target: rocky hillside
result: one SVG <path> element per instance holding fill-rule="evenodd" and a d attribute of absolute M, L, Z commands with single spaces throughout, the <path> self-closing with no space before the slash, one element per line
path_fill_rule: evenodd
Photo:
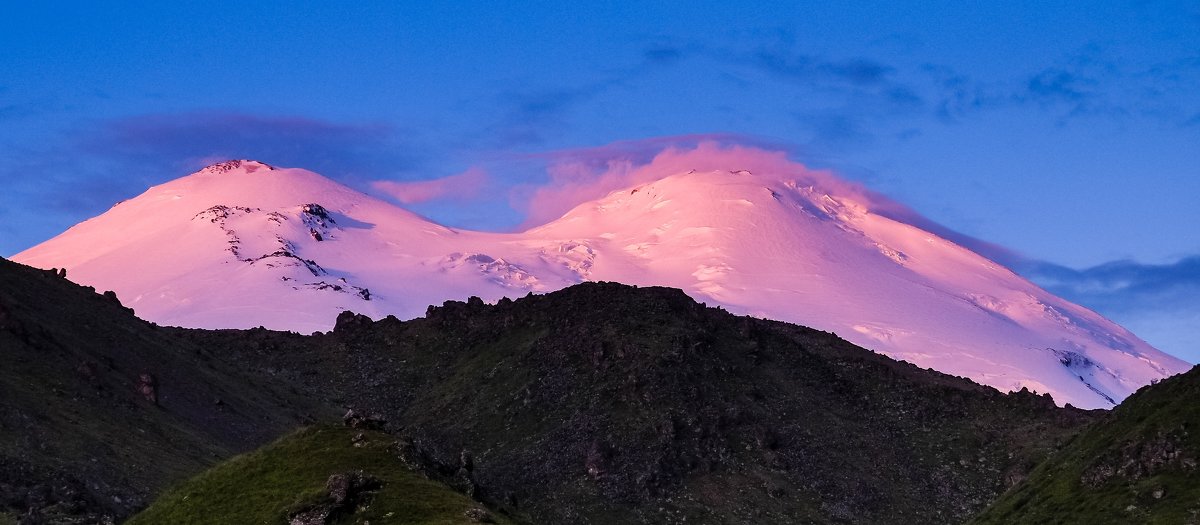
<path fill-rule="evenodd" d="M 592 283 L 488 306 L 477 298 L 430 308 L 425 317 L 406 322 L 343 313 L 332 332 L 308 336 L 264 330 L 209 331 L 159 327 L 137 319 L 112 296 L 74 285 L 60 275 L 0 261 L 0 397 L 0 523 L 102 523 L 139 510 L 169 487 L 215 463 L 311 423 L 334 422 L 349 408 L 385 423 L 389 452 L 428 481 L 454 488 L 499 518 L 523 523 L 740 522 L 961 523 L 979 511 L 1097 416 L 1092 412 L 1056 407 L 1048 396 L 1024 392 L 1011 395 L 869 352 L 827 333 L 788 324 L 743 317 L 697 303 L 678 290 Z M 283 523 L 297 503 L 323 501 L 321 484 L 351 468 L 318 473 L 281 509 L 275 495 L 264 508 Z M 195 515 L 196 506 L 181 507 L 177 489 L 139 523 L 155 523 L 153 516 Z M 271 456 L 277 477 L 312 464 L 316 455 L 299 453 Z M 246 488 L 232 483 L 225 497 L 242 497 Z M 402 472 L 370 473 L 380 480 Z M 263 487 L 281 479 L 267 474 Z"/>
<path fill-rule="evenodd" d="M 1008 492 L 972 524 L 1041 523 L 1107 523 L 1192 524 L 1200 522 L 1200 371 L 1195 368 L 1189 372 L 1167 379 L 1156 385 L 1144 388 L 1076 438 L 1063 450 L 1038 467 L 1027 480 Z"/>
<path fill-rule="evenodd" d="M 830 334 L 792 325 L 737 316 L 698 304 L 678 290 L 592 283 L 490 306 L 477 299 L 429 308 L 426 317 L 407 322 L 343 314 L 332 333 L 306 337 L 267 331 L 233 332 L 179 331 L 188 340 L 216 351 L 258 375 L 270 375 L 323 402 L 381 414 L 430 476 L 451 479 L 469 463 L 463 486 L 477 498 L 507 514 L 525 516 L 533 523 L 741 522 L 960 523 L 982 509 L 1094 416 L 1084 411 L 1056 408 L 1051 398 L 1026 392 L 1010 395 L 863 350 Z"/>

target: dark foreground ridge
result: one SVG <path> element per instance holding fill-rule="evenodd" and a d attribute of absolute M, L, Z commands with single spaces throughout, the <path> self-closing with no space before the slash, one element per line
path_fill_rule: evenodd
<path fill-rule="evenodd" d="M 104 294 L 71 283 L 58 272 L 38 270 L 0 259 L 0 523 L 99 523 L 124 517 L 146 506 L 166 486 L 234 454 L 252 449 L 299 425 L 334 414 L 329 409 L 237 369 L 206 349 L 135 317 L 111 292 Z"/>
<path fill-rule="evenodd" d="M 678 290 L 590 282 L 545 295 L 487 305 L 477 299 L 430 308 L 426 317 L 406 322 L 343 314 L 332 333 L 307 336 L 263 330 L 213 331 L 160 328 L 139 320 L 117 303 L 48 273 L 0 260 L 0 335 L 6 366 L 0 369 L 0 519 L 95 522 L 105 515 L 121 520 L 167 489 L 212 464 L 310 423 L 334 421 L 350 407 L 392 439 L 385 450 L 423 478 L 472 499 L 498 520 L 522 523 L 897 523 L 960 523 L 977 514 L 1097 415 L 1055 405 L 1048 397 L 1024 392 L 1011 395 L 869 352 L 830 334 L 794 325 L 737 316 L 696 303 Z M 243 477 L 226 465 L 203 476 L 222 476 L 229 493 L 171 509 L 201 477 L 168 494 L 152 511 L 205 524 L 228 499 L 279 478 L 270 468 Z M 319 447 L 270 462 L 280 473 L 334 453 Z M 374 461 L 361 474 L 377 481 L 402 476 L 384 461 Z M 320 495 L 335 472 L 319 473 L 304 493 Z"/>

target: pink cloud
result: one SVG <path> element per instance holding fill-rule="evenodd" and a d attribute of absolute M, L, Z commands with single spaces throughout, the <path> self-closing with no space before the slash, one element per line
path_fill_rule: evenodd
<path fill-rule="evenodd" d="M 487 173 L 482 169 L 473 167 L 461 173 L 433 180 L 404 182 L 394 181 L 375 181 L 371 183 L 371 187 L 403 204 L 414 204 L 439 199 L 450 199 L 463 200 L 477 197 L 488 182 L 489 178 Z"/>
<path fill-rule="evenodd" d="M 576 150 L 559 154 L 546 170 L 550 179 L 547 184 L 526 189 L 520 194 L 527 216 L 524 226 L 530 227 L 556 219 L 578 204 L 602 197 L 613 191 L 635 185 L 647 183 L 673 174 L 691 171 L 746 170 L 756 174 L 789 177 L 855 198 L 880 211 L 911 213 L 906 207 L 869 190 L 859 184 L 843 180 L 827 171 L 811 169 L 789 159 L 786 152 L 756 146 L 736 144 L 721 144 L 718 137 L 703 136 L 694 146 L 661 146 L 665 139 L 654 139 L 650 144 L 626 143 L 585 150 Z M 658 147 L 658 153 L 644 161 L 644 146 Z"/>
<path fill-rule="evenodd" d="M 514 208 L 524 210 L 527 218 L 520 228 L 534 227 L 558 218 L 577 205 L 603 197 L 612 192 L 687 171 L 746 170 L 756 175 L 791 179 L 804 186 L 811 185 L 829 193 L 853 199 L 877 214 L 924 229 L 960 244 L 1003 264 L 1014 264 L 1022 260 L 1021 256 L 1003 247 L 962 234 L 928 219 L 906 205 L 853 181 L 845 180 L 829 170 L 813 169 L 791 159 L 783 148 L 760 141 L 747 142 L 743 137 L 720 135 L 693 135 L 624 142 L 595 148 L 553 152 L 541 155 L 552 160 L 546 170 L 550 181 L 542 185 L 520 187 L 514 195 Z"/>

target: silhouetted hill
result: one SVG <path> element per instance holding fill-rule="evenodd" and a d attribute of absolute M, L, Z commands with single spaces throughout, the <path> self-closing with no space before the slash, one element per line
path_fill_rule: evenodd
<path fill-rule="evenodd" d="M 180 331 L 186 338 L 221 353 L 257 375 L 270 375 L 323 402 L 381 413 L 432 478 L 453 479 L 464 457 L 471 457 L 470 492 L 491 505 L 537 523 L 751 522 L 958 523 L 982 509 L 1093 416 L 1080 410 L 1056 408 L 1049 397 L 1025 393 L 1011 395 L 865 351 L 830 334 L 788 324 L 737 316 L 698 304 L 676 289 L 631 287 L 612 283 L 586 283 L 548 294 L 488 305 L 476 299 L 429 308 L 426 317 L 403 323 L 391 317 L 377 322 L 345 312 L 329 335 L 299 336 L 267 331 L 232 332 Z"/>
<path fill-rule="evenodd" d="M 39 524 L 43 518 L 51 523 L 98 522 L 109 516 L 118 519 L 145 506 L 165 485 L 194 474 L 232 454 L 254 448 L 313 418 L 329 417 L 325 409 L 271 386 L 217 358 L 210 349 L 188 342 L 136 317 L 114 298 L 74 284 L 52 272 L 38 270 L 0 259 L 0 510 L 0 521 L 31 513 L 25 521 Z"/>
<path fill-rule="evenodd" d="M 312 422 L 331 422 L 348 407 L 387 420 L 388 450 L 410 470 L 486 504 L 499 518 L 531 523 L 707 522 L 959 523 L 983 508 L 1096 415 L 1087 411 L 1056 408 L 1047 395 L 1008 394 L 866 351 L 830 334 L 788 324 L 737 316 L 696 303 L 678 290 L 591 282 L 548 294 L 488 305 L 477 299 L 429 308 L 426 317 L 406 322 L 342 314 L 333 332 L 308 336 L 257 329 L 212 331 L 162 328 L 137 319 L 116 301 L 49 273 L 0 260 L 0 340 L 5 366 L 0 368 L 0 521 L 91 523 L 137 510 L 171 486 L 213 464 Z M 268 475 L 336 459 L 313 454 L 292 454 L 262 465 Z M 204 522 L 195 505 L 173 509 L 169 497 L 154 511 Z M 268 477 L 229 478 L 228 499 L 244 492 Z"/>

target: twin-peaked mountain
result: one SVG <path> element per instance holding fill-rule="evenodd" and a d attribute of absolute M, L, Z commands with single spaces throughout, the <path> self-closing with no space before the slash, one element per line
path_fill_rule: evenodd
<path fill-rule="evenodd" d="M 330 330 L 339 311 L 350 310 L 377 318 L 390 315 L 408 319 L 445 300 L 473 295 L 488 301 L 554 290 L 587 280 L 678 287 L 693 297 L 738 313 L 787 321 L 833 332 L 868 349 L 1004 390 L 1027 389 L 1051 393 L 1058 402 L 1088 408 L 1112 406 L 1142 386 L 1189 368 L 1185 363 L 1155 349 L 1125 329 L 1091 311 L 1050 294 L 998 264 L 923 229 L 876 213 L 863 198 L 789 174 L 728 171 L 676 173 L 578 206 L 556 221 L 521 233 L 485 233 L 448 228 L 305 170 L 276 168 L 254 161 L 232 161 L 162 184 L 13 258 L 42 268 L 67 268 L 70 279 L 114 292 L 143 318 L 163 324 L 207 328 L 265 327 L 305 332 Z"/>

